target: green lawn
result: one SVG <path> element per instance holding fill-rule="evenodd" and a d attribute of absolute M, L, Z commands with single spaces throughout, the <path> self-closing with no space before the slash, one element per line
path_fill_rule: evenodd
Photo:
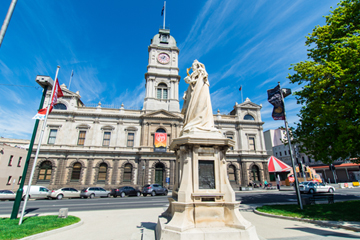
<path fill-rule="evenodd" d="M 18 225 L 20 219 L 0 218 L 0 240 L 4 240 L 17 239 L 32 235 L 43 232 L 59 228 L 79 222 L 80 220 L 78 217 L 70 216 L 67 218 L 58 218 L 58 216 L 51 215 L 47 216 L 42 216 L 24 217 L 22 225 Z"/>
<path fill-rule="evenodd" d="M 345 221 L 360 221 L 360 200 L 353 201 L 339 202 L 332 204 L 323 204 L 307 205 L 303 206 L 303 210 L 300 210 L 299 205 L 266 205 L 257 208 L 257 211 L 271 214 L 278 215 L 293 217 L 320 220 Z"/>

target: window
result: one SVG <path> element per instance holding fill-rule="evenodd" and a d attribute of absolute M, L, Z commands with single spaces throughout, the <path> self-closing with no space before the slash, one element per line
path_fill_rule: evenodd
<path fill-rule="evenodd" d="M 275 152 L 276 156 L 278 155 L 277 151 L 276 154 Z"/>
<path fill-rule="evenodd" d="M 107 174 L 107 164 L 105 163 L 101 163 L 99 167 L 98 183 L 99 182 L 105 182 Z"/>
<path fill-rule="evenodd" d="M 86 131 L 81 131 L 79 132 L 78 145 L 84 146 L 85 139 L 86 133 Z"/>
<path fill-rule="evenodd" d="M 78 181 L 80 180 L 81 168 L 81 163 L 77 162 L 79 163 L 76 163 L 74 164 L 72 173 L 71 177 L 71 181 Z"/>
<path fill-rule="evenodd" d="M 103 142 L 103 146 L 109 146 L 110 144 L 110 142 L 111 132 L 104 132 Z"/>
<path fill-rule="evenodd" d="M 134 133 L 129 132 L 128 134 L 127 143 L 127 147 L 133 147 L 134 145 Z"/>
<path fill-rule="evenodd" d="M 227 135 L 225 136 L 229 139 L 233 139 L 233 136 L 231 135 Z M 233 150 L 235 148 L 231 147 L 230 146 L 230 150 Z"/>
<path fill-rule="evenodd" d="M 48 140 L 48 144 L 55 144 L 55 141 L 57 133 L 57 129 L 50 129 L 49 137 Z"/>
<path fill-rule="evenodd" d="M 160 83 L 157 88 L 157 99 L 167 99 L 168 97 L 168 92 L 167 85 L 163 83 Z"/>
<path fill-rule="evenodd" d="M 290 151 L 291 150 L 288 150 L 289 156 L 291 154 Z"/>
<path fill-rule="evenodd" d="M 256 150 L 255 145 L 255 138 L 253 137 L 249 137 L 249 150 L 255 151 Z"/>
<path fill-rule="evenodd" d="M 288 152 L 284 151 L 284 155 L 287 155 L 287 153 Z"/>
<path fill-rule="evenodd" d="M 8 166 L 12 166 L 13 156 L 14 155 L 11 155 L 8 163 Z"/>
<path fill-rule="evenodd" d="M 303 155 L 302 160 L 302 162 L 305 163 L 305 159 Z"/>
<path fill-rule="evenodd" d="M 52 172 L 52 165 L 50 161 L 43 161 L 45 162 L 41 163 L 40 168 L 38 179 L 38 181 L 50 181 Z"/>
<path fill-rule="evenodd" d="M 6 185 L 11 185 L 11 182 L 12 176 L 10 176 L 9 175 L 8 180 Z"/>
<path fill-rule="evenodd" d="M 282 156 L 282 154 L 283 153 L 279 152 L 279 155 Z"/>
<path fill-rule="evenodd" d="M 19 176 L 18 185 L 20 185 L 22 178 L 22 176 Z"/>
<path fill-rule="evenodd" d="M 21 158 L 20 156 L 18 162 L 17 167 L 21 167 L 22 156 Z"/>
<path fill-rule="evenodd" d="M 254 121 L 255 120 L 254 117 L 248 114 L 244 116 L 244 120 L 250 120 Z"/>
<path fill-rule="evenodd" d="M 312 163 L 312 161 L 310 157 L 308 157 L 309 164 L 311 161 Z"/>
<path fill-rule="evenodd" d="M 126 182 L 131 182 L 132 174 L 132 165 L 130 163 L 126 163 L 128 164 L 125 164 L 124 169 L 124 174 L 123 181 Z"/>
<path fill-rule="evenodd" d="M 67 109 L 66 105 L 62 103 L 59 103 L 53 106 L 55 107 L 52 109 L 61 110 L 67 110 Z"/>
<path fill-rule="evenodd" d="M 228 177 L 230 182 L 235 182 L 236 180 L 235 170 L 235 166 L 234 165 L 230 165 L 228 171 Z"/>

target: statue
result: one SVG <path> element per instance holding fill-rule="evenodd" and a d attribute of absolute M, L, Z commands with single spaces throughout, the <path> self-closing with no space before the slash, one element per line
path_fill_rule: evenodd
<path fill-rule="evenodd" d="M 206 72 L 204 64 L 201 63 L 196 60 L 195 59 L 191 67 L 193 72 L 189 75 L 190 67 L 187 71 L 188 76 L 183 80 L 190 85 L 189 86 L 183 97 L 184 101 L 182 112 L 180 112 L 184 114 L 184 125 L 182 130 L 180 136 L 188 135 L 194 133 L 222 133 L 214 127 L 214 121 L 210 96 L 209 88 L 208 73 Z"/>

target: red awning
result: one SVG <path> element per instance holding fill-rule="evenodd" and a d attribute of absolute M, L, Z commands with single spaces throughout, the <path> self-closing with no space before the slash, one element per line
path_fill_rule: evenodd
<path fill-rule="evenodd" d="M 291 167 L 280 160 L 273 156 L 271 156 L 268 160 L 268 171 L 271 172 L 286 172 L 291 170 Z"/>

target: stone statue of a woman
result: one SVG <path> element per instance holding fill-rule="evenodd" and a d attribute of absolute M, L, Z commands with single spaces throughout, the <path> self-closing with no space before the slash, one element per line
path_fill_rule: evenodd
<path fill-rule="evenodd" d="M 190 76 L 188 68 L 188 76 L 183 80 L 190 85 L 184 95 L 184 102 L 182 112 L 184 115 L 184 124 L 180 136 L 190 135 L 195 134 L 200 137 L 206 135 L 206 137 L 222 137 L 220 131 L 214 127 L 214 121 L 210 96 L 209 87 L 208 75 L 203 64 L 195 60 L 192 65 L 192 72 Z M 212 136 L 209 135 L 211 132 Z"/>

